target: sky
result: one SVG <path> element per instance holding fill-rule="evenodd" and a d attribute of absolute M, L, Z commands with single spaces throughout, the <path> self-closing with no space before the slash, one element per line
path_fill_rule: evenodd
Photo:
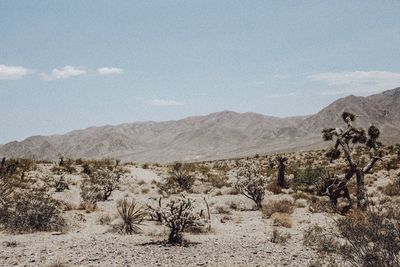
<path fill-rule="evenodd" d="M 58 134 L 87 127 L 149 120 L 162 121 L 226 110 L 241 112 L 253 112 L 282 117 L 312 114 L 338 98 L 351 94 L 364 96 L 400 86 L 400 1 L 284 1 L 196 0 L 68 1 L 26 1 L 0 0 L 0 144 L 34 135 Z"/>

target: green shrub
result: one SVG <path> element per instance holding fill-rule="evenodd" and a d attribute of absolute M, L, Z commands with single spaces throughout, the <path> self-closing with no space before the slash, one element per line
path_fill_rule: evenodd
<path fill-rule="evenodd" d="M 3 216 L 1 216 L 0 222 L 7 231 L 21 233 L 25 232 L 46 231 L 57 231 L 62 230 L 65 226 L 65 222 L 62 216 L 62 203 L 52 198 L 42 190 L 32 190 L 28 191 L 20 192 L 13 195 L 13 202 L 6 206 L 3 206 L 2 210 Z"/>

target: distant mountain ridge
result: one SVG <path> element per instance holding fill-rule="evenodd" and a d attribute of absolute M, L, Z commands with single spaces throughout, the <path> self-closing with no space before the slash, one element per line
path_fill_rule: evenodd
<path fill-rule="evenodd" d="M 42 136 L 32 136 L 20 142 L 15 141 L 0 146 L 0 156 L 13 157 L 22 157 L 55 160 L 61 155 L 74 158 L 103 158 L 108 157 L 137 162 L 170 162 L 178 160 L 201 160 L 243 156 L 264 153 L 310 149 L 325 146 L 321 138 L 321 130 L 326 127 L 342 125 L 340 115 L 345 110 L 352 112 L 358 116 L 357 125 L 368 127 L 371 123 L 381 128 L 383 141 L 387 143 L 400 142 L 400 87 L 367 97 L 349 96 L 337 100 L 316 114 L 308 116 L 280 118 L 254 113 L 240 113 L 229 111 L 218 112 L 203 116 L 196 116 L 174 121 L 127 123 L 115 126 L 92 127 L 81 130 L 76 130 L 62 135 Z"/>

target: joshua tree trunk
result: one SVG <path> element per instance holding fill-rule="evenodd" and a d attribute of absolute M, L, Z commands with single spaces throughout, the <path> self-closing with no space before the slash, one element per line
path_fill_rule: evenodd
<path fill-rule="evenodd" d="M 280 157 L 277 157 L 278 167 L 277 185 L 281 187 L 286 187 L 287 185 L 285 179 L 285 163 L 287 160 L 287 158 L 278 156 Z"/>

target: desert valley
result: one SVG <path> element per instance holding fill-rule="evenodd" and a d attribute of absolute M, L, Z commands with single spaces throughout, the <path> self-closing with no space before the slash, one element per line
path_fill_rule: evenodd
<path fill-rule="evenodd" d="M 349 96 L 334 102 L 317 114 L 305 117 L 281 119 L 250 113 L 223 112 L 176 121 L 159 123 L 149 122 L 90 128 L 58 136 L 31 137 L 21 142 L 12 142 L 1 147 L 0 186 L 1 239 L 0 265 L 5 266 L 317 266 L 399 266 L 399 214 L 397 209 L 400 199 L 400 146 L 396 144 L 400 127 L 400 88 L 367 97 Z M 153 157 L 161 162 L 149 161 Z"/>

